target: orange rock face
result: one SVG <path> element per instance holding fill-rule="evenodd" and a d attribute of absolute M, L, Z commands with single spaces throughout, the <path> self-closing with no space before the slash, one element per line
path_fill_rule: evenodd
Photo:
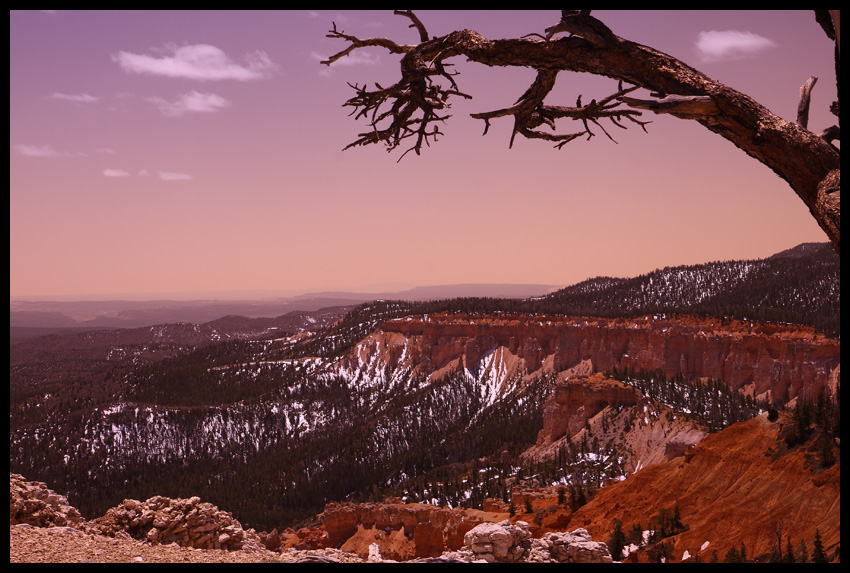
<path fill-rule="evenodd" d="M 557 385 L 554 389 L 544 408 L 543 427 L 538 438 L 538 447 L 545 442 L 553 442 L 568 434 L 573 435 L 583 428 L 584 423 L 606 407 L 630 406 L 636 404 L 641 396 L 638 390 L 615 380 L 607 379 L 600 374 L 588 378 L 582 377 L 577 380 L 568 380 Z"/>
<path fill-rule="evenodd" d="M 388 320 L 373 337 L 383 337 L 369 348 L 370 353 L 381 352 L 383 362 L 397 367 L 402 358 L 426 375 L 454 364 L 473 370 L 484 355 L 500 350 L 502 359 L 514 372 L 563 371 L 589 360 L 595 371 L 629 367 L 634 369 L 663 370 L 669 378 L 680 373 L 689 379 L 706 377 L 724 380 L 733 390 L 745 387 L 756 396 L 772 396 L 774 401 L 784 403 L 806 390 L 813 397 L 820 388 L 833 388 L 840 379 L 840 341 L 827 338 L 806 327 L 685 317 L 670 318 L 649 316 L 633 319 L 609 319 L 516 315 L 474 316 L 457 313 Z"/>
<path fill-rule="evenodd" d="M 327 547 L 336 547 L 356 553 L 362 557 L 368 557 L 369 544 L 378 543 L 382 557 L 390 559 L 407 560 L 419 557 L 439 556 L 443 551 L 460 549 L 464 542 L 464 535 L 479 523 L 502 520 L 508 515 L 474 510 L 450 509 L 419 504 L 331 503 L 325 507 L 323 518 Z"/>
<path fill-rule="evenodd" d="M 829 554 L 840 542 L 840 461 L 825 469 L 819 468 L 811 442 L 789 450 L 781 438 L 782 429 L 791 424 L 789 415 L 783 412 L 775 423 L 768 422 L 766 414 L 731 426 L 718 433 L 707 436 L 685 456 L 648 467 L 625 480 L 601 489 L 594 499 L 571 516 L 567 528 L 585 527 L 595 539 L 608 539 L 615 516 L 623 522 L 623 531 L 629 531 L 636 522 L 648 530 L 650 519 L 662 509 L 672 510 L 678 500 L 682 522 L 687 530 L 667 540 L 673 542 L 673 559 L 679 561 L 686 550 L 690 556 L 699 555 L 702 561 L 708 561 L 713 551 L 722 560 L 728 550 L 744 544 L 750 559 L 770 554 L 775 536 L 775 527 L 782 527 L 783 548 L 789 534 L 795 550 L 803 539 L 811 555 L 812 543 L 817 529 Z"/>

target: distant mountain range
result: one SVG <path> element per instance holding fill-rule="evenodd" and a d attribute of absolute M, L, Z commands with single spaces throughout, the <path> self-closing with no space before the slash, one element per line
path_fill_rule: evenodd
<path fill-rule="evenodd" d="M 502 310 L 600 316 L 630 316 L 658 312 L 681 313 L 756 319 L 810 325 L 832 336 L 840 334 L 840 259 L 828 243 L 803 243 L 764 259 L 736 261 L 723 261 L 663 268 L 632 278 L 595 277 L 564 288 L 545 284 L 466 284 L 422 286 L 403 291 L 364 293 L 337 291 L 310 293 L 288 298 L 257 300 L 45 301 L 10 301 L 10 338 L 13 342 L 53 332 L 67 332 L 111 328 L 130 328 L 180 322 L 202 324 L 225 316 L 278 317 L 294 311 L 312 311 L 329 307 L 352 306 L 375 300 L 395 300 L 434 305 L 435 310 L 446 306 L 445 302 L 462 300 L 466 308 L 483 312 Z"/>
<path fill-rule="evenodd" d="M 13 330 L 13 337 L 18 339 L 71 329 L 79 331 L 97 328 L 130 328 L 180 322 L 199 324 L 230 315 L 238 315 L 252 318 L 281 316 L 294 311 L 314 311 L 322 308 L 338 306 L 351 306 L 378 299 L 417 301 L 463 297 L 525 298 L 544 295 L 560 286 L 539 284 L 457 284 L 453 285 L 421 286 L 404 291 L 364 293 L 333 291 L 311 293 L 285 298 L 257 300 L 156 300 L 142 301 L 120 300 L 90 301 L 10 301 L 10 326 Z"/>

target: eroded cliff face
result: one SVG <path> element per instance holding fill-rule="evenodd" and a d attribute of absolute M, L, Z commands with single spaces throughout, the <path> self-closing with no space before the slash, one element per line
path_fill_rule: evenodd
<path fill-rule="evenodd" d="M 568 448 L 570 443 L 578 443 L 585 437 L 595 437 L 599 443 L 616 444 L 622 470 L 628 475 L 642 468 L 680 456 L 697 444 L 708 434 L 708 429 L 695 418 L 678 414 L 664 405 L 643 396 L 636 388 L 606 377 L 600 372 L 588 376 L 578 375 L 557 382 L 545 404 L 543 415 L 543 426 L 534 445 L 523 453 L 524 458 L 539 461 L 555 457 L 561 448 Z"/>
<path fill-rule="evenodd" d="M 723 380 L 733 389 L 743 389 L 755 396 L 785 403 L 806 390 L 812 397 L 821 388 L 833 389 L 840 380 L 840 341 L 827 338 L 806 327 L 686 317 L 649 316 L 633 319 L 610 319 L 517 315 L 471 315 L 456 313 L 403 318 L 386 321 L 341 362 L 345 369 L 401 369 L 427 376 L 462 367 L 479 377 L 484 369 L 501 378 L 563 372 L 589 360 L 594 372 L 616 368 L 663 370 L 669 378 L 681 372 L 686 378 L 713 378 Z"/>
<path fill-rule="evenodd" d="M 479 524 L 499 521 L 506 518 L 507 514 L 465 509 L 451 509 L 421 504 L 339 503 L 329 503 L 322 515 L 324 535 L 320 545 L 338 548 L 367 558 L 370 545 L 377 544 L 384 559 L 408 560 L 418 557 L 435 557 L 447 550 L 457 550 L 463 547 L 465 534 Z"/>
<path fill-rule="evenodd" d="M 622 406 L 634 406 L 641 398 L 640 392 L 635 388 L 600 375 L 594 376 L 568 380 L 558 384 L 554 389 L 544 408 L 543 427 L 538 437 L 537 446 L 542 445 L 547 442 L 554 442 L 567 435 L 573 436 L 583 429 L 586 423 L 607 407 L 612 406 L 615 410 Z"/>
<path fill-rule="evenodd" d="M 790 413 L 782 412 L 776 422 L 769 421 L 766 413 L 708 436 L 684 456 L 645 468 L 623 481 L 600 489 L 595 498 L 571 516 L 565 525 L 569 528 L 584 527 L 596 538 L 607 536 L 615 516 L 622 521 L 624 532 L 638 522 L 646 529 L 651 518 L 664 509 L 670 510 L 678 502 L 686 530 L 668 540 L 673 546 L 673 556 L 678 562 L 686 552 L 707 562 L 715 551 L 721 560 L 729 549 L 744 543 L 751 559 L 770 554 L 775 537 L 775 526 L 783 528 L 783 549 L 786 535 L 790 536 L 795 550 L 803 539 L 810 551 L 816 530 L 821 535 L 825 549 L 831 554 L 840 543 L 840 461 L 823 469 L 817 459 L 817 431 L 805 443 L 789 448 L 782 439 L 793 424 Z"/>

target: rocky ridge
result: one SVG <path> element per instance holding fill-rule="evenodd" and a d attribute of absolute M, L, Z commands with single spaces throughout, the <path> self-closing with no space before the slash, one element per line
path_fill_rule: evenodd
<path fill-rule="evenodd" d="M 392 319 L 385 322 L 341 362 L 345 368 L 355 368 L 367 357 L 381 351 L 381 359 L 372 363 L 433 373 L 459 366 L 475 372 L 484 358 L 495 357 L 501 374 L 504 379 L 518 373 L 526 375 L 566 371 L 588 361 L 597 372 L 613 369 L 661 370 L 670 378 L 680 373 L 689 379 L 712 378 L 722 380 L 732 389 L 746 391 L 756 397 L 784 404 L 803 391 L 813 397 L 821 387 L 833 391 L 840 375 L 840 341 L 828 338 L 807 327 L 745 321 L 657 315 L 622 319 L 513 314 L 473 315 L 462 313 L 441 313 Z"/>
<path fill-rule="evenodd" d="M 328 547 L 330 536 L 325 536 L 323 547 L 306 550 L 282 547 L 273 552 L 262 544 L 269 537 L 244 529 L 230 514 L 198 499 L 171 499 L 157 496 L 143 502 L 128 500 L 91 522 L 82 519 L 76 509 L 68 505 L 64 497 L 50 490 L 42 482 L 28 482 L 20 475 L 10 473 L 10 562 L 298 562 L 302 563 L 397 562 L 382 555 L 381 544 L 371 543 L 362 557 L 354 552 Z M 497 562 L 504 563 L 539 562 L 611 562 L 605 543 L 593 542 L 585 530 L 549 535 L 542 539 L 532 539 L 527 523 L 504 520 L 498 523 L 481 522 L 467 530 L 463 536 L 463 546 L 457 550 L 442 552 L 432 557 L 407 559 L 411 562 Z M 397 511 L 388 506 L 381 514 L 403 519 L 416 512 Z M 361 518 L 366 515 L 355 507 L 349 514 Z M 339 534 L 329 521 L 331 536 L 335 541 Z M 434 516 L 425 508 L 424 517 Z M 333 514 L 334 507 L 329 507 L 327 513 Z M 417 525 L 431 522 L 419 521 Z"/>

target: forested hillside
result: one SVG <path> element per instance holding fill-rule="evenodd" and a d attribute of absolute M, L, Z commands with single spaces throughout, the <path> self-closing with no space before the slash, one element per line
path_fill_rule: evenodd
<path fill-rule="evenodd" d="M 742 261 L 725 261 L 665 268 L 632 278 L 596 277 L 565 288 L 544 297 L 524 300 L 511 300 L 474 298 L 435 302 L 420 311 L 455 310 L 490 312 L 498 311 L 610 317 L 624 317 L 658 313 L 689 314 L 701 316 L 724 317 L 806 325 L 832 337 L 840 337 L 840 259 L 828 243 L 806 244 L 765 259 Z"/>

